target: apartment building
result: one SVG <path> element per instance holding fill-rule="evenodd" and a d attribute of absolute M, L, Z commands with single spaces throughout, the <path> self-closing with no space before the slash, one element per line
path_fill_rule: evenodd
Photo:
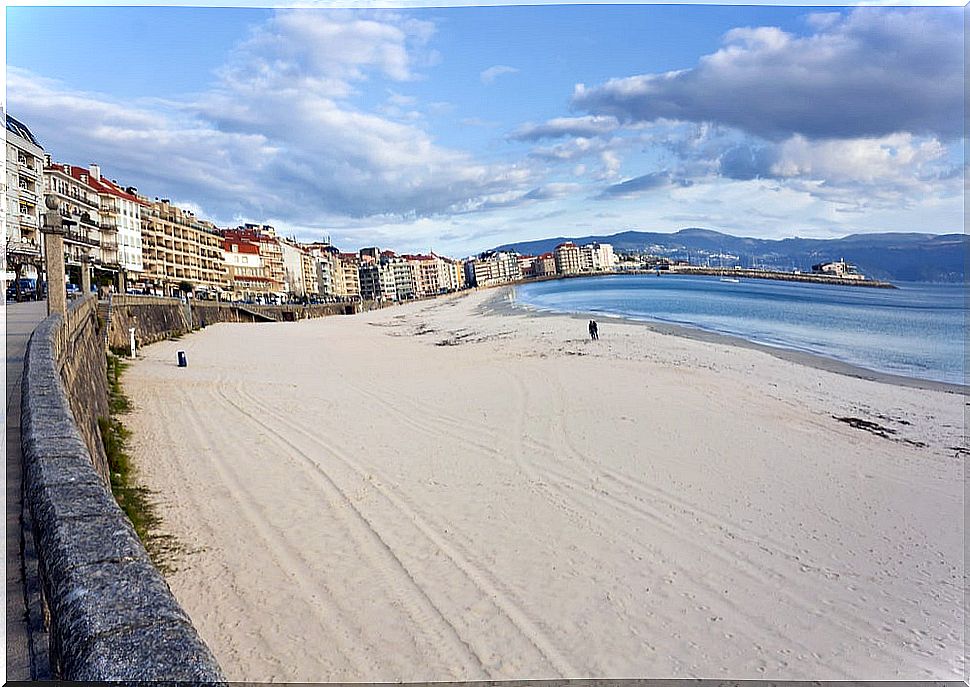
<path fill-rule="evenodd" d="M 6 229 L 4 239 L 3 272 L 13 272 L 20 277 L 37 278 L 42 268 L 42 241 L 40 231 L 44 211 L 43 185 L 44 149 L 26 126 L 10 115 L 6 115 L 5 200 Z M 9 280 L 4 278 L 4 290 Z"/>
<path fill-rule="evenodd" d="M 582 270 L 582 262 L 580 249 L 573 242 L 565 242 L 554 249 L 554 256 L 557 273 L 562 275 L 579 274 Z"/>
<path fill-rule="evenodd" d="M 142 204 L 141 220 L 143 259 L 143 271 L 136 285 L 150 293 L 166 296 L 178 296 L 183 282 L 192 284 L 197 297 L 214 297 L 231 290 L 228 271 L 223 258 L 223 237 L 213 223 L 195 217 L 194 213 L 171 204 L 168 199 L 150 201 L 142 196 L 136 196 Z"/>
<path fill-rule="evenodd" d="M 382 255 L 382 264 L 386 265 L 386 270 L 389 275 L 386 279 L 393 282 L 395 295 L 394 299 L 400 302 L 415 299 L 417 294 L 415 274 L 413 265 L 403 256 L 396 256 L 392 251 L 385 251 Z"/>
<path fill-rule="evenodd" d="M 491 252 L 481 254 L 478 258 L 467 262 L 466 275 L 475 285 L 480 287 L 500 284 L 521 279 L 522 277 L 517 254 L 510 252 Z"/>
<path fill-rule="evenodd" d="M 388 296 L 392 291 L 385 290 L 388 285 L 386 277 L 382 280 L 382 272 L 380 263 L 369 256 L 363 256 L 359 268 L 359 277 L 361 300 L 366 301 L 383 302 L 387 300 L 394 300 Z"/>
<path fill-rule="evenodd" d="M 334 266 L 336 274 L 335 285 L 335 295 L 339 298 L 347 300 L 361 300 L 361 294 L 359 269 L 361 262 L 356 253 L 338 253 L 336 262 Z"/>
<path fill-rule="evenodd" d="M 557 274 L 556 269 L 556 265 L 554 253 L 550 252 L 546 252 L 536 257 L 534 267 L 534 275 L 538 277 L 543 276 L 552 276 Z"/>
<path fill-rule="evenodd" d="M 141 229 L 141 211 L 143 206 L 137 195 L 137 190 L 132 187 L 123 188 L 115 181 L 102 177 L 99 165 L 93 164 L 88 167 L 89 174 L 88 182 L 97 192 L 99 197 L 102 232 L 116 236 L 116 259 L 119 269 L 119 290 L 123 290 L 125 280 L 138 280 L 144 269 L 144 264 Z"/>
<path fill-rule="evenodd" d="M 48 154 L 45 158 L 45 165 L 43 173 L 44 193 L 54 198 L 59 212 L 70 223 L 65 226 L 64 244 L 67 274 L 73 283 L 81 284 L 80 272 L 83 264 L 87 264 L 97 272 L 116 274 L 119 268 L 117 261 L 117 232 L 112 229 L 102 228 L 100 218 L 100 198 L 98 192 L 90 182 L 90 170 L 64 163 L 53 163 Z"/>
<path fill-rule="evenodd" d="M 228 274 L 229 286 L 228 290 L 233 300 L 260 301 L 269 300 L 273 295 L 275 286 L 268 274 L 260 253 L 260 247 L 258 243 L 240 238 L 222 237 L 222 255 Z"/>
<path fill-rule="evenodd" d="M 580 271 L 587 272 L 591 272 L 614 271 L 616 263 L 616 258 L 611 244 L 592 243 L 585 245 L 580 248 Z"/>
<path fill-rule="evenodd" d="M 276 295 L 280 297 L 285 297 L 287 290 L 286 268 L 284 262 L 283 248 L 273 226 L 247 223 L 232 229 L 228 229 L 221 232 L 224 236 L 257 243 L 260 248 L 260 254 L 267 276 L 272 280 Z"/>
<path fill-rule="evenodd" d="M 523 278 L 530 278 L 536 276 L 536 266 L 537 260 L 536 256 L 519 256 L 518 258 L 519 268 Z"/>

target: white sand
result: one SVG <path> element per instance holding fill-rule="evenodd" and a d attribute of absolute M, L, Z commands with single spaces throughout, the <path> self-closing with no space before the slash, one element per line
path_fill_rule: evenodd
<path fill-rule="evenodd" d="M 963 679 L 963 459 L 962 455 L 964 396 L 856 379 L 788 361 L 755 350 L 655 333 L 640 325 L 602 321 L 600 342 L 585 341 L 585 321 L 568 317 L 482 314 L 489 292 L 353 316 L 282 324 L 224 325 L 146 348 L 124 380 L 137 409 L 128 420 L 143 481 L 162 494 L 165 528 L 190 548 L 169 583 L 232 680 L 369 681 L 579 677 L 706 677 L 814 679 Z M 833 415 L 859 417 L 898 431 L 884 438 L 833 419 Z M 176 367 L 176 350 L 186 350 L 190 367 Z M 460 345 L 435 345 L 458 336 Z"/>

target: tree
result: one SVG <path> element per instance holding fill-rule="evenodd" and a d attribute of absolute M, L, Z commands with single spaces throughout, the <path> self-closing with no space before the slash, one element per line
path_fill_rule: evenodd
<path fill-rule="evenodd" d="M 187 295 L 192 292 L 193 292 L 194 288 L 193 284 L 184 280 L 179 282 L 178 288 L 181 292 Z"/>

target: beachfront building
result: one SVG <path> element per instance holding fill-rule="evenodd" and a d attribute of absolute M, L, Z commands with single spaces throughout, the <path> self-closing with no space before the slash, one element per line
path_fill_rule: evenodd
<path fill-rule="evenodd" d="M 223 259 L 228 273 L 229 283 L 228 290 L 232 300 L 242 301 L 265 302 L 271 299 L 277 292 L 278 285 L 269 277 L 267 267 L 264 263 L 260 253 L 260 246 L 258 242 L 232 235 L 223 237 L 222 243 Z"/>
<path fill-rule="evenodd" d="M 282 253 L 286 291 L 293 297 L 302 299 L 319 296 L 319 286 L 317 280 L 315 262 L 306 247 L 300 244 L 294 239 L 279 238 L 278 242 Z"/>
<path fill-rule="evenodd" d="M 518 258 L 519 268 L 523 278 L 531 278 L 536 276 L 536 266 L 537 260 L 536 256 L 519 256 Z"/>
<path fill-rule="evenodd" d="M 471 260 L 466 263 L 466 276 L 473 285 L 479 287 L 496 285 L 521 279 L 522 277 L 517 254 L 510 252 L 486 252 Z"/>
<path fill-rule="evenodd" d="M 585 245 L 580 248 L 580 271 L 587 272 L 595 272 L 614 271 L 616 263 L 616 257 L 611 244 L 592 243 Z"/>
<path fill-rule="evenodd" d="M 223 256 L 223 237 L 213 223 L 195 217 L 193 212 L 174 205 L 167 199 L 150 201 L 145 197 L 137 195 L 141 205 L 141 226 L 143 261 L 144 268 L 135 287 L 150 294 L 173 297 L 180 297 L 183 284 L 191 285 L 196 297 L 218 298 L 222 293 L 230 290 L 229 274 Z"/>
<path fill-rule="evenodd" d="M 11 279 L 28 278 L 37 279 L 42 269 L 42 244 L 40 230 L 43 214 L 43 181 L 44 151 L 40 144 L 27 127 L 10 115 L 6 115 L 5 197 L 6 220 L 5 225 L 3 268 L 5 275 L 3 286 L 5 290 Z"/>
<path fill-rule="evenodd" d="M 137 190 L 132 187 L 123 188 L 115 181 L 102 177 L 99 165 L 93 164 L 89 166 L 89 183 L 98 192 L 100 203 L 100 213 L 103 232 L 116 236 L 117 251 L 118 277 L 117 287 L 120 292 L 125 292 L 127 282 L 139 280 L 144 267 L 141 227 L 141 212 L 143 205 L 137 195 Z"/>
<path fill-rule="evenodd" d="M 302 245 L 310 260 L 310 266 L 315 284 L 315 292 L 317 296 L 325 300 L 333 299 L 336 295 L 337 270 L 339 265 L 338 249 L 327 242 L 315 242 Z"/>
<path fill-rule="evenodd" d="M 335 296 L 339 299 L 344 300 L 359 301 L 361 297 L 359 269 L 361 263 L 357 253 L 338 253 L 335 265 Z"/>
<path fill-rule="evenodd" d="M 223 236 L 247 241 L 258 244 L 265 274 L 270 280 L 268 286 L 273 289 L 268 297 L 272 299 L 285 299 L 287 292 L 287 279 L 282 246 L 274 228 L 269 225 L 246 223 L 235 228 L 222 231 Z"/>
<path fill-rule="evenodd" d="M 387 300 L 386 281 L 381 279 L 381 271 L 379 262 L 368 255 L 362 258 L 359 268 L 359 277 L 361 300 L 366 301 L 383 302 Z"/>
<path fill-rule="evenodd" d="M 421 298 L 437 295 L 440 291 L 439 275 L 437 262 L 432 255 L 407 255 L 403 257 L 411 264 L 415 278 L 415 289 L 416 297 Z"/>
<path fill-rule="evenodd" d="M 417 294 L 415 274 L 413 265 L 403 256 L 397 256 L 391 251 L 383 251 L 380 262 L 385 265 L 389 275 L 388 279 L 394 283 L 394 300 L 400 302 L 415 299 Z"/>
<path fill-rule="evenodd" d="M 95 268 L 115 274 L 118 270 L 116 232 L 102 232 L 100 220 L 100 200 L 97 190 L 89 183 L 90 174 L 87 169 L 64 163 L 53 163 L 48 155 L 45 159 L 44 175 L 44 194 L 53 198 L 61 215 L 70 222 L 64 235 L 65 265 L 69 281 L 78 285 L 83 283 L 81 270 Z"/>
<path fill-rule="evenodd" d="M 574 243 L 566 241 L 555 248 L 554 253 L 557 274 L 564 275 L 577 274 L 582 271 L 582 264 L 581 253 L 578 247 Z"/>
<path fill-rule="evenodd" d="M 556 263 L 554 253 L 550 252 L 546 252 L 536 257 L 534 267 L 534 276 L 538 277 L 545 276 L 552 276 L 557 274 L 556 269 Z"/>

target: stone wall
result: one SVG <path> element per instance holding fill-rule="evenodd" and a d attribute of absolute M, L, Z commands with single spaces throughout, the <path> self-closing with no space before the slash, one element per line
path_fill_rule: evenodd
<path fill-rule="evenodd" d="M 107 342 L 110 348 L 128 348 L 130 344 L 129 328 L 135 328 L 136 345 L 141 346 L 174 336 L 184 334 L 197 328 L 220 322 L 290 321 L 341 314 L 351 314 L 359 311 L 361 305 L 354 303 L 344 303 L 305 305 L 263 305 L 228 303 L 189 299 L 187 303 L 177 299 L 131 295 L 112 296 L 110 307 L 101 305 L 101 317 L 108 320 Z"/>
<path fill-rule="evenodd" d="M 106 484 L 110 482 L 109 468 L 98 424 L 98 417 L 106 418 L 109 414 L 106 358 L 103 340 L 103 326 L 98 317 L 96 297 L 91 295 L 73 303 L 62 324 L 52 331 L 54 359 L 57 363 L 59 375 L 64 385 L 69 403 L 79 431 L 89 452 L 95 468 Z"/>
<path fill-rule="evenodd" d="M 49 626 L 51 668 L 55 679 L 86 681 L 158 681 L 225 682 L 222 671 L 146 553 L 130 523 L 113 498 L 84 435 L 85 418 L 107 407 L 107 385 L 94 379 L 99 374 L 104 381 L 105 353 L 95 302 L 83 299 L 64 317 L 54 314 L 42 322 L 32 335 L 25 356 L 21 415 L 25 502 L 32 522 L 32 535 L 37 554 L 41 590 Z"/>

